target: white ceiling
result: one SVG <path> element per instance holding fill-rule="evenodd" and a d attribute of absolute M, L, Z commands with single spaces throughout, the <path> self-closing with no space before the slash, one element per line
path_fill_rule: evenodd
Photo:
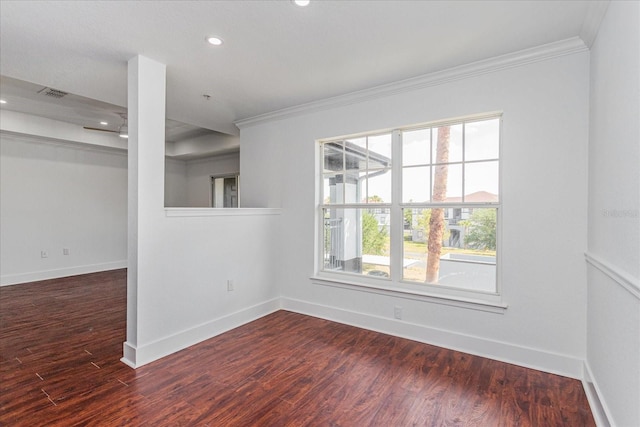
<path fill-rule="evenodd" d="M 588 45 L 594 31 L 592 24 L 595 1 L 341 1 L 315 0 L 306 8 L 297 7 L 290 0 L 265 1 L 0 1 L 0 75 L 34 83 L 124 108 L 126 104 L 127 61 L 138 53 L 167 64 L 167 117 L 176 121 L 237 136 L 236 121 L 273 111 L 373 87 L 573 37 L 582 37 Z M 222 46 L 214 47 L 204 42 L 207 35 L 217 35 L 225 40 Z"/>
<path fill-rule="evenodd" d="M 106 131 L 116 133 L 124 123 L 124 119 L 127 115 L 127 107 L 121 107 L 71 93 L 65 95 L 59 98 L 46 95 L 50 88 L 32 83 L 0 75 L 0 86 L 2 99 L 8 100 L 8 104 L 3 105 L 3 109 L 24 113 L 55 120 Z M 167 143 L 174 143 L 206 135 L 216 136 L 217 132 L 168 119 L 166 120 L 165 139 Z M 202 154 L 210 154 L 209 150 Z M 106 122 L 107 126 L 100 123 Z"/>

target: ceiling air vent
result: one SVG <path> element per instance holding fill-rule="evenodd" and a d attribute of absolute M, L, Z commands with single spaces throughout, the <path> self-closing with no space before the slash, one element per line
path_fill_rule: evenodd
<path fill-rule="evenodd" d="M 37 93 L 41 94 L 58 99 L 63 97 L 69 93 L 62 91 L 46 87 L 37 92 Z"/>

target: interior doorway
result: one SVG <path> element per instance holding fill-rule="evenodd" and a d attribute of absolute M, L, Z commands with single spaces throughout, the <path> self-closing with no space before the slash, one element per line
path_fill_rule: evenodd
<path fill-rule="evenodd" d="M 236 175 L 211 176 L 211 207 L 218 208 L 238 208 L 239 190 L 238 192 L 239 175 L 235 174 Z"/>

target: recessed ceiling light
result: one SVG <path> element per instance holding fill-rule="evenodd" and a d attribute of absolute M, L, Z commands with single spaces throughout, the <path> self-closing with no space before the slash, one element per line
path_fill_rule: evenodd
<path fill-rule="evenodd" d="M 222 44 L 223 42 L 224 41 L 220 38 L 216 36 L 208 36 L 206 39 L 207 42 L 215 46 L 218 46 Z"/>
<path fill-rule="evenodd" d="M 295 4 L 302 7 L 307 6 L 310 4 L 310 0 L 293 0 L 294 4 Z"/>
<path fill-rule="evenodd" d="M 0 99 L 0 104 L 5 104 L 8 102 L 6 100 L 2 99 Z"/>
<path fill-rule="evenodd" d="M 104 121 L 101 121 L 100 124 L 104 126 L 108 125 L 108 122 Z"/>

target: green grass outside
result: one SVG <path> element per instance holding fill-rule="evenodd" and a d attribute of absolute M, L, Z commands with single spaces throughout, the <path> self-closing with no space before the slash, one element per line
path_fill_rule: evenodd
<path fill-rule="evenodd" d="M 467 254 L 473 255 L 494 256 L 497 254 L 494 250 L 484 250 L 472 249 L 456 248 L 443 246 L 441 254 L 443 255 L 448 253 Z M 404 253 L 412 253 L 427 254 L 427 246 L 426 242 L 417 242 L 409 240 L 404 240 Z"/>

